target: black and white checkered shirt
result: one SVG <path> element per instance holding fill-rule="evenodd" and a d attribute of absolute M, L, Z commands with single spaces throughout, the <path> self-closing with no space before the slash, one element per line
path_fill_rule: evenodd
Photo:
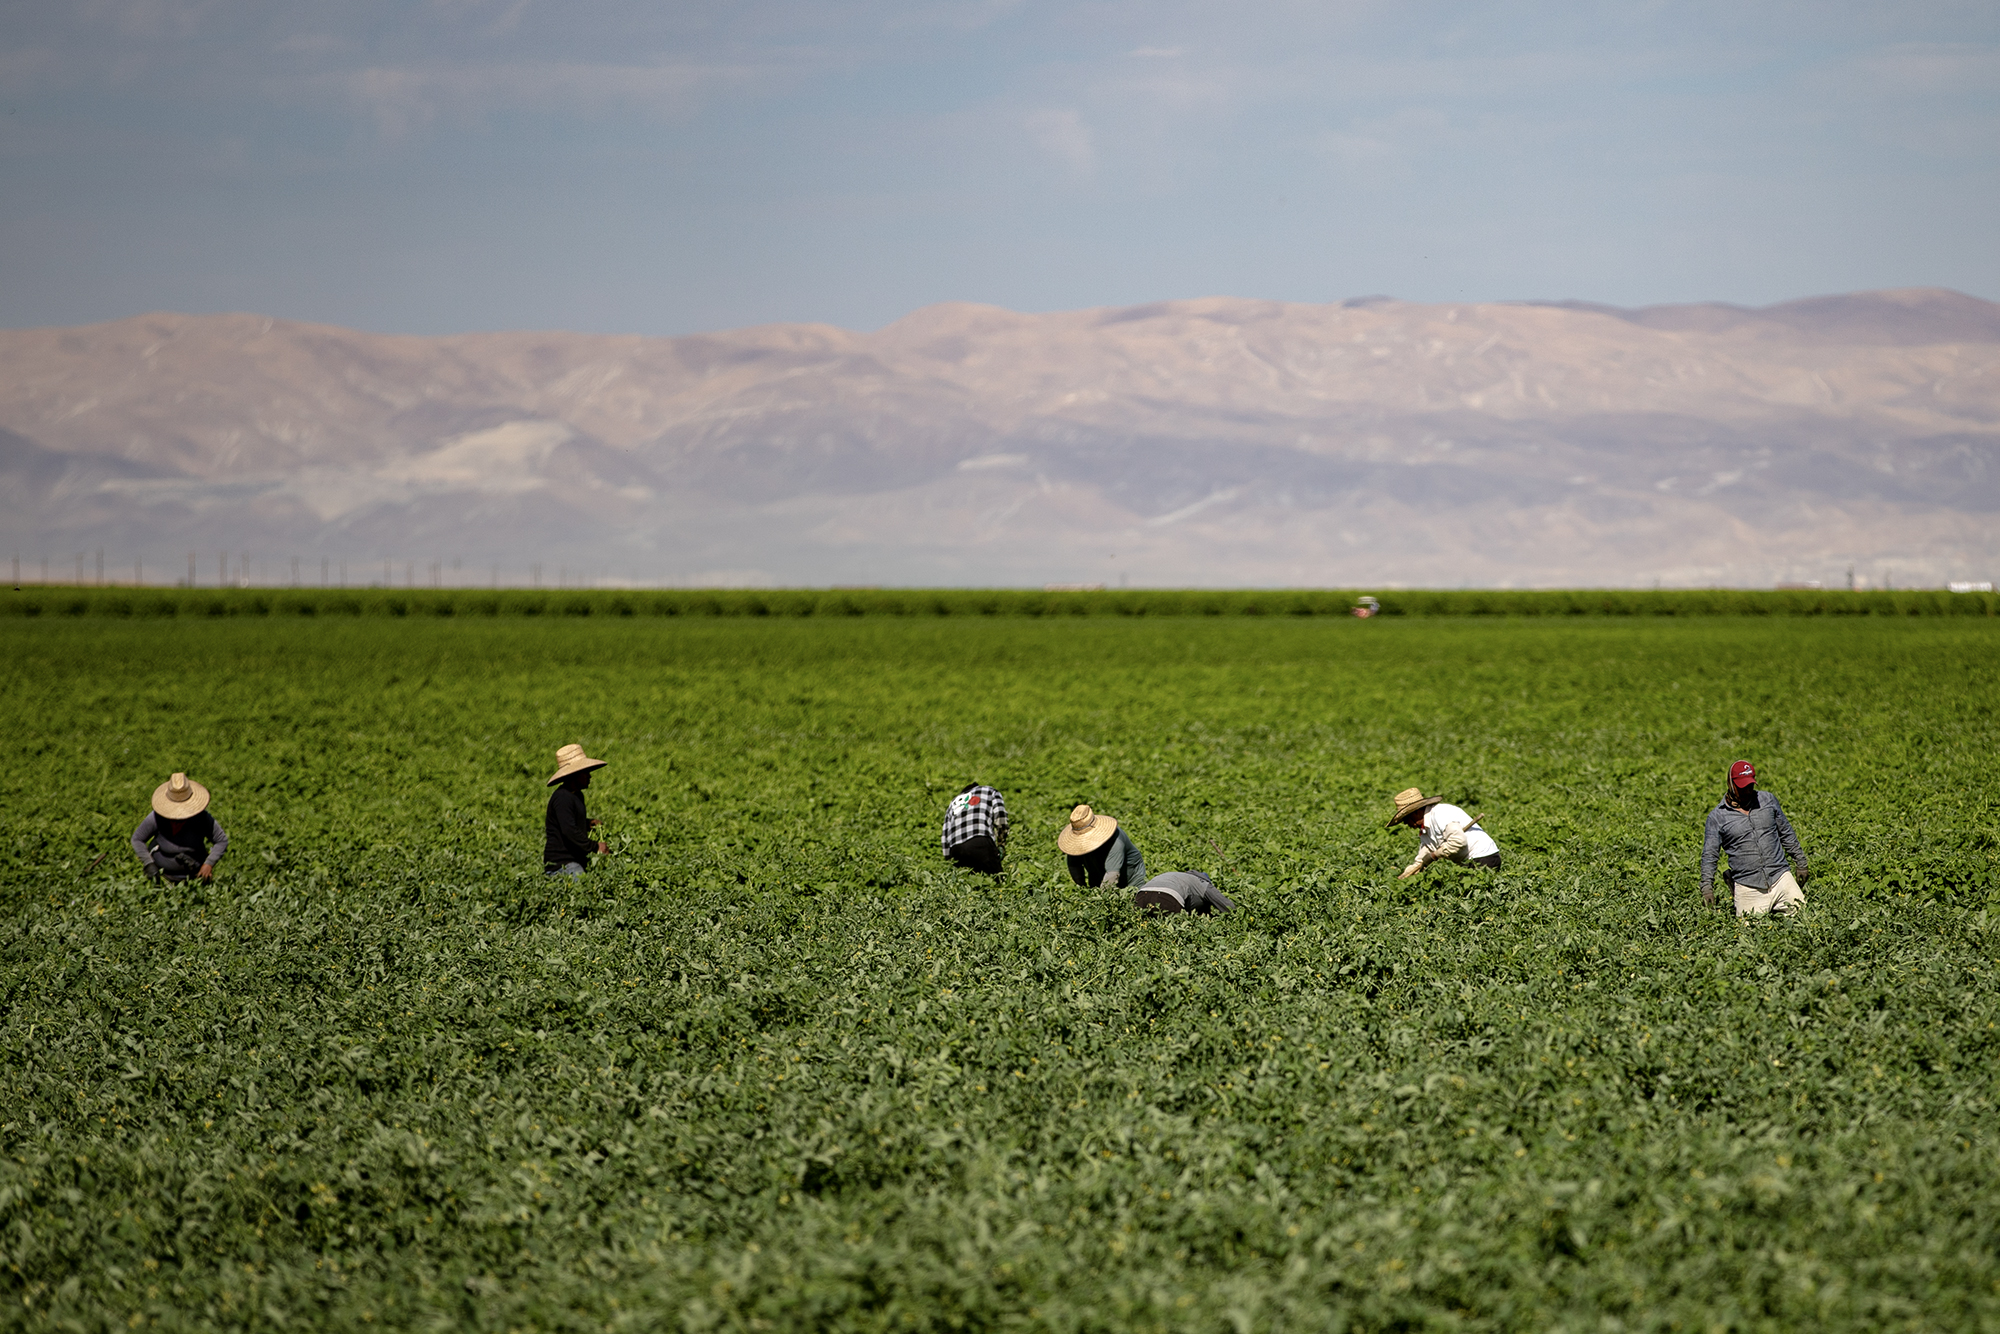
<path fill-rule="evenodd" d="M 948 854 L 952 848 L 974 837 L 985 835 L 992 838 L 996 846 L 1004 848 L 1008 829 L 1008 817 L 1002 795 L 994 788 L 984 785 L 974 785 L 954 797 L 944 818 L 941 840 L 942 849 Z"/>

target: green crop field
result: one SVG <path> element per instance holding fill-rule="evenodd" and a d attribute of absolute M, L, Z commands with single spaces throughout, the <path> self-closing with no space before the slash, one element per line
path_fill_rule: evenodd
<path fill-rule="evenodd" d="M 2000 1329 L 2000 939 L 1995 938 L 2000 626 L 1991 616 L 1351 619 L 1334 616 L 70 617 L 5 621 L 4 924 L 0 924 L 0 1321 L 10 1328 L 957 1329 Z M 1799 828 L 1816 872 L 1797 920 L 1741 923 L 1699 904 L 1700 826 L 1734 758 L 1752 758 Z M 1078 799 L 1124 820 L 1154 869 L 1212 869 L 1241 910 L 1224 918 L 1140 919 L 1120 893 L 1072 888 L 1052 840 Z M 207 782 L 233 843 L 212 887 L 149 885 L 123 843 L 170 769 Z M 1497 876 L 1448 867 L 1399 883 L 1414 836 L 1382 829 L 1390 792 L 1415 783 L 1484 814 L 1509 860 Z M 565 741 L 609 760 L 588 795 L 614 851 L 579 882 L 539 874 L 543 781 Z M 976 777 L 1007 793 L 1016 835 L 1000 885 L 944 864 L 935 837 L 947 796 Z"/>

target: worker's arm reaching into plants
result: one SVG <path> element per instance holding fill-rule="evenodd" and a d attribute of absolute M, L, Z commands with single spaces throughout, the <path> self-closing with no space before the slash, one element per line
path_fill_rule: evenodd
<path fill-rule="evenodd" d="M 1435 844 L 1421 842 L 1415 859 L 1402 872 L 1398 879 L 1409 878 L 1420 873 L 1433 861 L 1458 858 L 1466 851 L 1468 844 L 1468 834 L 1471 824 L 1469 820 L 1442 835 Z"/>

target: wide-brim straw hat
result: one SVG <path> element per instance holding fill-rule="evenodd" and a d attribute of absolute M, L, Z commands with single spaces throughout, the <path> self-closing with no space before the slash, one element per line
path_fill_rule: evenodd
<path fill-rule="evenodd" d="M 185 819 L 204 810 L 209 803 L 210 793 L 203 785 L 190 779 L 183 773 L 176 773 L 156 788 L 152 796 L 152 808 L 157 815 L 171 819 Z"/>
<path fill-rule="evenodd" d="M 569 776 L 603 767 L 608 762 L 588 757 L 580 743 L 561 746 L 557 753 L 558 767 L 545 786 L 553 786 Z"/>
<path fill-rule="evenodd" d="M 1058 848 L 1067 855 L 1076 856 L 1084 855 L 1107 843 L 1117 833 L 1118 823 L 1115 818 L 1096 812 L 1087 804 L 1080 804 L 1073 809 L 1068 823 L 1058 835 Z"/>
<path fill-rule="evenodd" d="M 1415 787 L 1399 792 L 1394 798 L 1396 805 L 1395 814 L 1385 823 L 1385 828 L 1392 828 L 1413 812 L 1441 803 L 1444 799 L 1440 797 L 1426 797 Z"/>

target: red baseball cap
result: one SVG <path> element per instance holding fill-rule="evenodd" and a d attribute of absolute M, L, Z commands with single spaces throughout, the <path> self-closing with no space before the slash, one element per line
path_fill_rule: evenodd
<path fill-rule="evenodd" d="M 1754 766 L 1746 761 L 1738 761 L 1732 765 L 1729 771 L 1729 781 L 1732 787 L 1740 788 L 1755 785 L 1756 773 Z"/>

